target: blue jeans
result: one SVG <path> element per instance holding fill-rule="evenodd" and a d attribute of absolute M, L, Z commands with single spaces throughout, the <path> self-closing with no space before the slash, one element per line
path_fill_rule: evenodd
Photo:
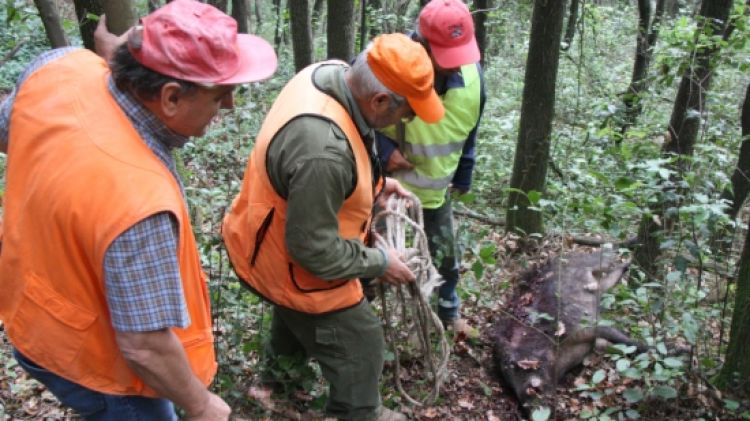
<path fill-rule="evenodd" d="M 73 409 L 87 420 L 111 420 L 115 421 L 138 420 L 163 420 L 176 421 L 177 419 L 172 402 L 165 399 L 158 399 L 139 396 L 130 396 L 110 395 L 94 391 L 67 380 L 37 365 L 14 349 L 13 353 L 20 366 L 35 379 L 46 386 L 49 391 L 64 405 Z"/>
<path fill-rule="evenodd" d="M 443 205 L 435 209 L 423 209 L 424 225 L 425 233 L 428 239 L 428 246 L 433 262 L 445 282 L 439 287 L 438 300 L 438 315 L 440 319 L 446 322 L 459 318 L 460 300 L 456 292 L 456 287 L 459 280 L 459 259 L 453 231 L 453 217 L 450 196 L 447 196 Z"/>

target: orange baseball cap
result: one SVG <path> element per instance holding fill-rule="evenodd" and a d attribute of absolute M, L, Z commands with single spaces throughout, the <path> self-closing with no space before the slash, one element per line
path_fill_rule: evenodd
<path fill-rule="evenodd" d="M 443 117 L 445 111 L 441 101 L 433 87 L 434 79 L 434 73 L 431 59 L 423 47 L 418 43 L 413 41 L 407 36 L 403 34 L 383 34 L 374 39 L 367 55 L 367 62 L 373 73 L 382 84 L 393 92 L 406 98 L 409 104 L 419 118 L 428 123 L 435 123 Z"/>

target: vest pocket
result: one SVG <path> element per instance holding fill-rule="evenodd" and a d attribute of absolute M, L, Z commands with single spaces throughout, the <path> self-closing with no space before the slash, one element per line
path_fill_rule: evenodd
<path fill-rule="evenodd" d="M 29 359 L 39 355 L 45 356 L 47 361 L 52 360 L 63 366 L 71 362 L 75 359 L 88 336 L 91 327 L 97 319 L 96 314 L 69 301 L 34 275 L 27 275 L 26 280 L 26 285 L 17 311 L 12 321 L 12 328 L 9 327 L 9 333 L 18 347 L 28 353 Z"/>
<path fill-rule="evenodd" d="M 275 212 L 275 208 L 270 208 L 267 214 L 263 219 L 256 232 L 255 237 L 255 242 L 253 247 L 253 251 L 250 260 L 250 265 L 254 266 L 262 243 L 267 233 L 272 221 Z"/>

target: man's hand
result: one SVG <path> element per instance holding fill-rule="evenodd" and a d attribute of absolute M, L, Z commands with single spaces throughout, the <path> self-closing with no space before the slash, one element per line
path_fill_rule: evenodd
<path fill-rule="evenodd" d="M 414 168 L 414 165 L 406 159 L 399 149 L 394 149 L 387 163 L 385 168 L 387 172 L 393 172 L 399 170 L 409 170 Z"/>
<path fill-rule="evenodd" d="M 228 420 L 231 410 L 227 403 L 220 397 L 208 391 L 208 398 L 206 402 L 203 406 L 203 410 L 195 414 L 187 413 L 187 416 L 190 421 L 199 421 Z"/>
<path fill-rule="evenodd" d="M 413 197 L 412 193 L 407 190 L 395 179 L 386 176 L 382 191 L 378 194 L 377 199 L 376 205 L 381 209 L 385 209 L 387 202 L 388 198 L 393 194 L 403 197 Z"/>
<path fill-rule="evenodd" d="M 117 48 L 118 47 L 127 40 L 129 34 L 132 28 L 119 36 L 112 33 L 107 29 L 106 20 L 106 16 L 102 14 L 97 25 L 94 35 L 95 52 L 108 62 L 111 58 Z"/>
<path fill-rule="evenodd" d="M 386 251 L 388 258 L 387 266 L 385 272 L 379 279 L 384 282 L 394 285 L 403 284 L 415 281 L 415 276 L 402 259 L 404 258 L 394 248 L 388 248 Z"/>

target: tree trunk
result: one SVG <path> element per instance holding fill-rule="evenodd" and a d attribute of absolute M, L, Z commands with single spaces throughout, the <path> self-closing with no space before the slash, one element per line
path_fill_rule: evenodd
<path fill-rule="evenodd" d="M 153 12 L 160 7 L 160 3 L 159 0 L 148 0 L 147 3 L 149 13 Z"/>
<path fill-rule="evenodd" d="M 747 351 L 750 347 L 750 229 L 746 236 L 742 254 L 738 265 L 739 267 L 734 311 L 731 324 L 729 343 L 726 354 L 724 364 L 720 372 L 713 382 L 718 387 L 725 390 L 733 389 L 736 393 L 738 389 L 750 394 L 750 352 Z"/>
<path fill-rule="evenodd" d="M 728 216 L 732 219 L 736 218 L 750 191 L 750 83 L 746 89 L 746 93 L 742 108 L 741 117 L 741 128 L 742 140 L 738 160 L 731 179 L 732 183 L 732 189 L 724 191 L 722 198 L 728 201 L 730 205 L 727 211 Z"/>
<path fill-rule="evenodd" d="M 354 36 L 355 8 L 354 1 L 350 0 L 328 0 L 327 7 L 328 12 L 327 21 L 327 55 L 328 59 L 339 59 L 349 63 L 354 57 Z"/>
<path fill-rule="evenodd" d="M 308 0 L 289 0 L 289 7 L 291 23 L 291 30 L 295 69 L 299 71 L 313 63 L 312 35 L 311 28 L 309 2 Z"/>
<path fill-rule="evenodd" d="M 256 32 L 260 32 L 261 25 L 262 21 L 261 0 L 255 0 L 254 3 L 254 12 L 257 25 L 256 26 Z"/>
<path fill-rule="evenodd" d="M 136 23 L 136 18 L 135 7 L 132 0 L 101 0 L 102 8 L 107 17 L 107 26 L 110 32 L 114 33 L 116 35 L 122 34 L 130 28 Z"/>
<path fill-rule="evenodd" d="M 651 5 L 650 0 L 638 0 L 639 19 L 636 49 L 633 71 L 630 85 L 622 100 L 625 106 L 625 118 L 620 132 L 624 135 L 628 128 L 634 124 L 642 111 L 641 97 L 648 87 L 648 73 L 652 56 L 665 6 L 666 0 L 657 0 L 656 7 L 653 18 L 651 18 Z"/>
<path fill-rule="evenodd" d="M 69 45 L 63 29 L 57 7 L 54 0 L 35 0 L 34 2 L 38 10 L 45 29 L 46 34 L 52 48 L 57 48 L 67 46 Z"/>
<path fill-rule="evenodd" d="M 535 0 L 534 5 L 528 55 L 527 59 L 518 138 L 511 181 L 512 190 L 509 195 L 506 221 L 508 230 L 527 234 L 536 233 L 543 233 L 543 223 L 541 211 L 528 209 L 531 204 L 526 196 L 530 191 L 544 192 L 547 164 L 549 159 L 551 127 L 554 114 L 556 80 L 560 51 L 560 43 L 565 5 L 565 0 Z"/>
<path fill-rule="evenodd" d="M 209 4 L 226 13 L 227 10 L 228 0 L 206 0 L 205 3 Z"/>
<path fill-rule="evenodd" d="M 274 49 L 278 51 L 281 44 L 281 28 L 282 24 L 283 16 L 281 8 L 281 0 L 273 0 L 273 4 L 276 11 L 276 20 L 274 34 Z"/>
<path fill-rule="evenodd" d="M 486 24 L 488 9 L 492 8 L 492 0 L 474 0 L 474 6 L 476 11 L 474 15 L 475 33 L 476 38 L 481 54 L 481 58 L 480 58 L 482 66 L 484 67 L 488 40 Z"/>
<path fill-rule="evenodd" d="M 567 24 L 565 33 L 561 47 L 562 51 L 568 50 L 573 40 L 575 34 L 578 18 L 579 0 L 571 0 L 570 4 Z M 638 0 L 639 4 L 645 0 Z"/>
<path fill-rule="evenodd" d="M 249 19 L 248 0 L 232 0 L 232 17 L 237 21 L 238 29 L 238 33 L 249 33 L 249 28 L 248 23 Z"/>
<path fill-rule="evenodd" d="M 313 8 L 311 20 L 312 24 L 313 38 L 314 38 L 320 33 L 321 27 L 320 21 L 321 21 L 323 15 L 323 11 L 326 1 L 324 0 L 315 0 L 313 4 Z"/>
<path fill-rule="evenodd" d="M 691 63 L 682 78 L 675 101 L 668 129 L 668 138 L 662 148 L 662 153 L 667 159 L 675 155 L 679 158 L 692 156 L 700 125 L 700 119 L 704 112 L 705 101 L 713 69 L 711 61 L 720 48 L 717 42 L 703 45 L 690 55 Z M 653 274 L 656 260 L 660 254 L 659 237 L 661 231 L 668 231 L 673 217 L 667 215 L 666 211 L 679 205 L 677 199 L 678 192 L 673 187 L 679 184 L 680 173 L 684 160 L 679 159 L 675 168 L 677 172 L 674 178 L 663 187 L 663 199 L 651 208 L 651 214 L 659 217 L 661 222 L 656 221 L 652 216 L 643 219 L 639 228 L 639 240 L 640 244 L 635 253 L 636 262 L 649 274 Z M 724 32 L 732 5 L 732 0 L 703 1 L 700 14 L 702 18 L 696 33 L 696 42 L 699 34 L 706 33 L 710 39 Z"/>
<path fill-rule="evenodd" d="M 360 16 L 359 39 L 359 44 L 356 51 L 362 51 L 367 44 L 367 35 L 368 31 L 367 20 L 367 0 L 360 0 Z"/>
<path fill-rule="evenodd" d="M 94 52 L 94 41 L 93 34 L 97 26 L 97 22 L 92 20 L 87 17 L 89 14 L 98 16 L 103 13 L 103 9 L 98 0 L 74 0 L 74 5 L 81 35 L 84 47 Z"/>

